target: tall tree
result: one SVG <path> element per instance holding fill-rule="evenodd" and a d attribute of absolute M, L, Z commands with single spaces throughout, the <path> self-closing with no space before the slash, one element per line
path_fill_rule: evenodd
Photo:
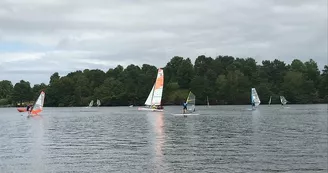
<path fill-rule="evenodd" d="M 319 92 L 319 96 L 324 102 L 328 102 L 328 65 L 325 65 L 323 71 L 321 72 L 323 72 L 320 77 Z"/>
<path fill-rule="evenodd" d="M 29 102 L 33 100 L 33 93 L 29 82 L 22 80 L 18 83 L 16 83 L 13 89 L 12 96 L 12 100 L 16 103 L 20 103 L 22 106 L 23 102 Z"/>
<path fill-rule="evenodd" d="M 7 80 L 2 80 L 4 81 L 0 81 L 0 105 L 6 105 L 11 103 L 12 102 L 11 99 L 11 94 L 13 90 L 13 86 L 11 82 Z"/>
<path fill-rule="evenodd" d="M 188 59 L 182 61 L 177 72 L 177 77 L 178 83 L 180 87 L 180 88 L 184 89 L 188 89 L 190 87 L 190 83 L 193 77 L 193 66 L 189 58 L 186 58 Z"/>
<path fill-rule="evenodd" d="M 10 97 L 10 95 L 13 89 L 13 86 L 11 82 L 7 80 L 2 80 L 4 81 L 0 81 L 0 99 L 9 99 Z"/>

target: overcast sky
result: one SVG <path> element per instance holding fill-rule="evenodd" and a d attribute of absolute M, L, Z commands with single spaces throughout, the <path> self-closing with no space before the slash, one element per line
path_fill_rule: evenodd
<path fill-rule="evenodd" d="M 87 68 L 107 70 L 120 64 L 125 67 L 130 64 L 140 65 L 146 63 L 162 67 L 175 55 L 191 58 L 193 62 L 197 56 L 202 54 L 213 57 L 217 55 L 230 55 L 240 57 L 254 57 L 259 64 L 265 59 L 272 60 L 276 58 L 290 63 L 292 59 L 296 58 L 306 61 L 310 58 L 314 59 L 321 69 L 327 62 L 327 0 L 9 0 L 0 0 L 0 80 L 8 79 L 15 83 L 21 79 L 28 80 L 33 84 L 43 82 L 48 84 L 50 75 L 57 71 L 63 76 L 70 72 Z"/>

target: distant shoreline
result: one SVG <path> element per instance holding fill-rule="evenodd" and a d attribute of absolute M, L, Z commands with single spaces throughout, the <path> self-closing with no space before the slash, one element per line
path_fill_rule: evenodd
<path fill-rule="evenodd" d="M 249 106 L 252 104 L 214 104 L 212 105 L 208 105 L 211 106 Z M 328 103 L 294 103 L 292 104 L 286 104 L 289 105 L 326 105 L 324 104 L 328 105 Z M 75 107 L 79 107 L 83 108 L 88 106 L 43 106 L 45 107 L 62 108 Z M 0 108 L 20 108 L 25 107 L 27 106 L 0 106 Z M 101 107 L 128 107 L 131 105 L 116 105 L 114 106 L 98 106 Z M 169 104 L 171 105 L 163 105 L 164 107 L 167 106 L 183 106 L 181 105 L 175 105 Z M 144 105 L 135 105 L 131 108 L 136 107 L 144 107 Z M 208 106 L 205 104 L 197 105 L 196 103 L 196 106 Z M 269 106 L 269 104 L 261 104 L 260 106 L 264 105 Z M 280 104 L 270 104 L 273 105 L 282 105 Z M 97 108 L 97 106 L 92 106 L 95 108 Z"/>

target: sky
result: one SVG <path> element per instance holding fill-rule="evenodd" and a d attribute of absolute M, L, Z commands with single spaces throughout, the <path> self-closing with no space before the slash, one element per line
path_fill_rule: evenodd
<path fill-rule="evenodd" d="M 162 67 L 174 56 L 188 57 L 193 61 L 200 55 L 215 57 L 219 55 L 229 55 L 242 58 L 253 57 L 260 65 L 263 60 L 271 60 L 278 59 L 289 63 L 296 58 L 306 62 L 312 57 L 318 64 L 321 70 L 327 63 L 327 6 L 327 0 L 200 0 L 59 0 L 0 0 L 0 80 L 9 80 L 15 83 L 22 79 L 27 80 L 34 84 L 42 82 L 48 84 L 50 76 L 55 72 L 64 75 L 73 71 L 87 69 L 101 69 L 105 71 L 118 65 L 126 66 L 130 64 L 141 65 L 145 63 Z"/>

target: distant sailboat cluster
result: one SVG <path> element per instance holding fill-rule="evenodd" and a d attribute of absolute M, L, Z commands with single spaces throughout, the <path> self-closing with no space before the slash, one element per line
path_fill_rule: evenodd
<path fill-rule="evenodd" d="M 92 99 L 87 107 L 88 108 L 93 107 L 94 103 L 94 99 L 93 101 Z M 96 105 L 98 108 L 101 104 L 100 100 L 98 99 L 97 98 Z"/>
<path fill-rule="evenodd" d="M 254 110 L 259 106 L 261 102 L 259 97 L 257 93 L 255 88 L 252 88 L 251 91 L 251 97 L 252 109 Z M 280 96 L 280 99 L 281 105 L 286 105 L 288 102 L 285 98 L 284 96 Z M 272 96 L 270 96 L 268 103 L 268 105 L 271 105 L 272 101 Z"/>
<path fill-rule="evenodd" d="M 159 68 L 157 74 L 156 80 L 145 102 L 145 106 L 143 107 L 138 107 L 138 110 L 145 111 L 152 111 L 163 112 L 164 108 L 162 104 L 162 98 L 164 83 L 164 73 L 163 69 Z M 183 113 L 181 114 L 172 114 L 175 115 L 199 115 L 193 112 L 197 111 L 196 110 L 196 96 L 190 90 L 187 98 L 184 104 Z M 29 115 L 38 115 L 43 109 L 44 99 L 46 94 L 42 91 L 39 96 L 34 105 L 29 109 L 29 105 L 27 108 L 18 108 L 17 110 L 20 112 L 29 112 Z M 257 108 L 261 103 L 261 101 L 255 88 L 251 88 L 251 100 L 252 110 L 256 110 Z M 282 105 L 286 105 L 288 102 L 285 98 L 284 96 L 280 96 L 280 101 Z M 94 100 L 91 100 L 89 104 L 86 108 L 90 108 L 94 106 Z M 99 99 L 96 100 L 96 105 L 97 107 L 101 106 L 101 103 Z M 207 98 L 207 107 L 210 107 L 208 95 Z M 271 95 L 268 104 L 271 105 L 272 101 L 272 97 Z M 128 106 L 133 108 L 133 105 Z"/>

